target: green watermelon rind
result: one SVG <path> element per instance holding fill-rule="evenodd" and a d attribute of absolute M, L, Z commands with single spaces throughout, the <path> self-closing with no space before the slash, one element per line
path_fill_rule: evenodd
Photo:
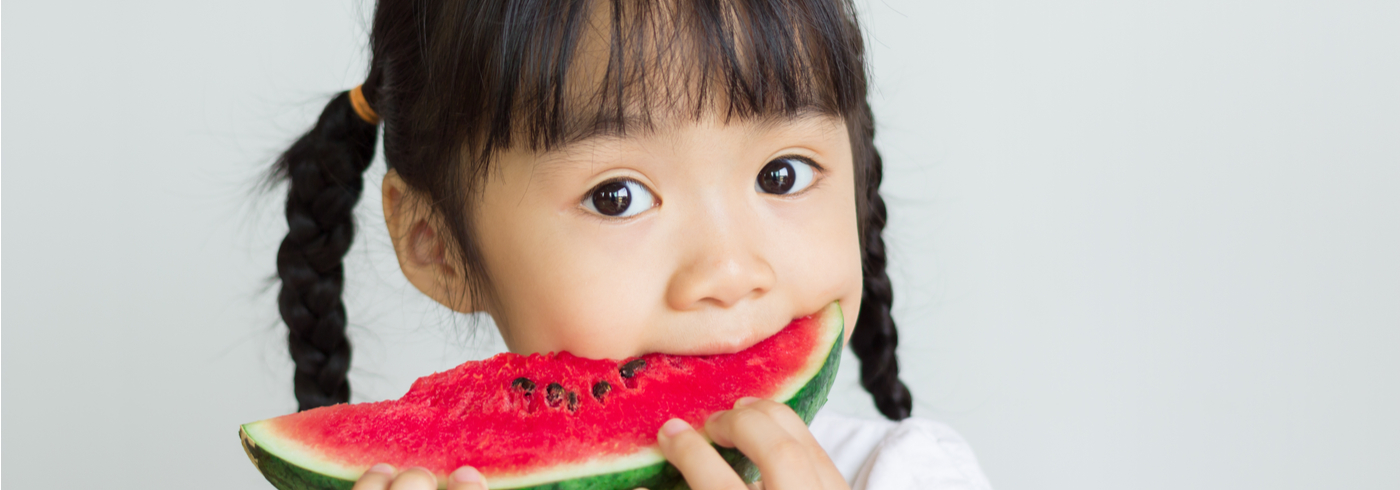
<path fill-rule="evenodd" d="M 688 489 L 678 469 L 662 458 L 658 462 L 607 473 L 587 475 L 535 485 L 508 486 L 519 481 L 513 478 L 506 481 L 488 481 L 492 488 L 519 490 L 612 490 L 642 488 L 653 490 Z M 259 422 L 246 424 L 240 428 L 240 439 L 249 458 L 270 483 L 280 490 L 350 490 L 356 481 L 320 473 L 292 463 L 274 453 L 296 450 L 289 448 L 266 448 L 255 439 L 271 442 L 275 437 L 260 437 Z M 833 343 L 820 366 L 810 379 L 783 401 L 809 425 L 817 412 L 825 403 L 839 367 L 844 341 L 844 317 L 838 304 L 834 305 L 820 313 L 828 321 L 834 321 L 840 326 L 835 333 Z M 736 449 L 716 446 L 722 456 L 746 482 L 757 481 L 760 475 L 756 465 Z M 655 455 L 632 455 L 624 465 L 635 464 L 646 459 L 654 459 Z M 597 470 L 599 465 L 586 463 L 581 467 Z M 616 458 L 611 462 L 599 463 L 605 466 L 618 466 Z M 813 357 L 820 355 L 818 351 L 813 353 Z"/>

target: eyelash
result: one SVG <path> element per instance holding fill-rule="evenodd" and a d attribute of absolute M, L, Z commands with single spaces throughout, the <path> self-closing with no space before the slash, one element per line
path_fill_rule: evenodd
<path fill-rule="evenodd" d="M 793 155 L 781 155 L 770 160 L 770 161 L 781 159 L 791 159 L 801 161 L 811 166 L 819 171 L 824 172 L 825 168 L 809 157 L 801 155 L 791 154 Z"/>

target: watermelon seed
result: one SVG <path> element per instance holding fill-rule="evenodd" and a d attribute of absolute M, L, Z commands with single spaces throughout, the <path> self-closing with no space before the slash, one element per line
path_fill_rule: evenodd
<path fill-rule="evenodd" d="M 545 399 L 547 404 L 551 407 L 558 407 L 564 396 L 564 388 L 558 383 L 552 383 L 547 386 Z"/>
<path fill-rule="evenodd" d="M 516 378 L 512 383 L 512 388 L 523 391 L 525 396 L 530 396 L 533 392 L 535 388 L 535 384 L 529 379 L 524 377 Z"/>
<path fill-rule="evenodd" d="M 592 388 L 592 395 L 601 402 L 603 401 L 605 396 L 611 391 L 612 387 L 607 381 L 598 381 Z"/>
<path fill-rule="evenodd" d="M 646 367 L 646 363 L 645 359 L 638 358 L 625 364 L 620 368 L 620 375 L 624 378 L 633 378 L 638 372 Z"/>
<path fill-rule="evenodd" d="M 568 402 L 567 407 L 569 411 L 573 412 L 577 411 L 579 404 L 579 400 L 577 394 L 570 390 L 567 394 Z"/>

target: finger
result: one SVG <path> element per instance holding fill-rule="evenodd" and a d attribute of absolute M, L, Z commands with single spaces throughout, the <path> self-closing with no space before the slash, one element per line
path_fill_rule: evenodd
<path fill-rule="evenodd" d="M 791 428 L 777 417 L 778 411 L 768 404 L 784 406 L 778 403 L 746 396 L 734 403 L 734 409 L 712 413 L 704 425 L 706 432 L 714 443 L 729 448 L 735 447 L 735 442 L 731 435 L 732 425 L 737 417 L 760 417 L 754 421 L 764 421 L 757 434 L 769 438 L 775 438 L 785 434 L 792 438 L 798 438 L 799 431 Z M 723 420 L 728 426 L 720 427 L 721 420 Z M 740 412 L 757 412 L 743 414 Z M 800 418 L 797 423 L 802 423 Z"/>
<path fill-rule="evenodd" d="M 812 456 L 817 470 L 824 481 L 846 481 L 835 466 L 826 452 L 816 440 L 806 423 L 788 405 L 770 400 L 754 398 L 744 398 L 736 402 L 736 408 L 745 408 L 760 411 L 770 416 L 776 423 L 808 449 Z"/>
<path fill-rule="evenodd" d="M 373 466 L 364 473 L 357 481 L 352 488 L 352 490 L 385 490 L 393 479 L 395 470 L 391 465 L 381 463 Z"/>
<path fill-rule="evenodd" d="M 470 466 L 465 466 L 456 470 L 448 477 L 447 490 L 486 490 L 487 486 L 486 482 L 482 474 Z"/>
<path fill-rule="evenodd" d="M 389 486 L 389 490 L 437 490 L 437 481 L 435 476 L 429 471 L 420 467 L 416 467 L 402 471 L 394 478 L 393 483 Z"/>
<path fill-rule="evenodd" d="M 773 417 L 762 411 L 743 406 L 723 412 L 707 421 L 706 432 L 720 445 L 732 445 L 754 462 L 758 467 L 768 488 L 779 489 L 816 489 L 822 486 L 811 449 L 787 432 Z"/>
<path fill-rule="evenodd" d="M 775 422 L 790 435 L 812 448 L 820 447 L 807 425 L 788 405 L 771 400 L 748 397 L 736 401 L 735 408 L 745 408 L 760 411 L 772 417 Z"/>
<path fill-rule="evenodd" d="M 746 485 L 702 435 L 680 419 L 671 419 L 664 424 L 658 434 L 658 442 L 665 456 L 681 473 L 692 490 L 747 490 Z"/>

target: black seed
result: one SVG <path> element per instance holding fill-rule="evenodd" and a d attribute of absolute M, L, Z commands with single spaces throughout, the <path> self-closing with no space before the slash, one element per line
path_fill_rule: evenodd
<path fill-rule="evenodd" d="M 514 380 L 511 385 L 513 389 L 519 390 L 524 392 L 525 396 L 528 396 L 532 394 L 535 388 L 535 384 L 529 378 L 521 377 Z"/>
<path fill-rule="evenodd" d="M 633 378 L 638 372 L 646 367 L 646 360 L 639 358 L 624 364 L 620 369 L 620 375 L 624 378 Z"/>
<path fill-rule="evenodd" d="M 592 387 L 592 395 L 601 402 L 607 394 L 611 391 L 612 387 L 607 381 L 600 381 Z"/>
<path fill-rule="evenodd" d="M 572 412 L 577 410 L 579 406 L 579 400 L 577 395 L 578 394 L 570 390 L 567 394 L 568 401 L 567 406 L 568 410 Z"/>
<path fill-rule="evenodd" d="M 552 383 L 547 386 L 545 399 L 547 404 L 551 407 L 558 407 L 564 396 L 564 388 L 558 383 Z"/>

